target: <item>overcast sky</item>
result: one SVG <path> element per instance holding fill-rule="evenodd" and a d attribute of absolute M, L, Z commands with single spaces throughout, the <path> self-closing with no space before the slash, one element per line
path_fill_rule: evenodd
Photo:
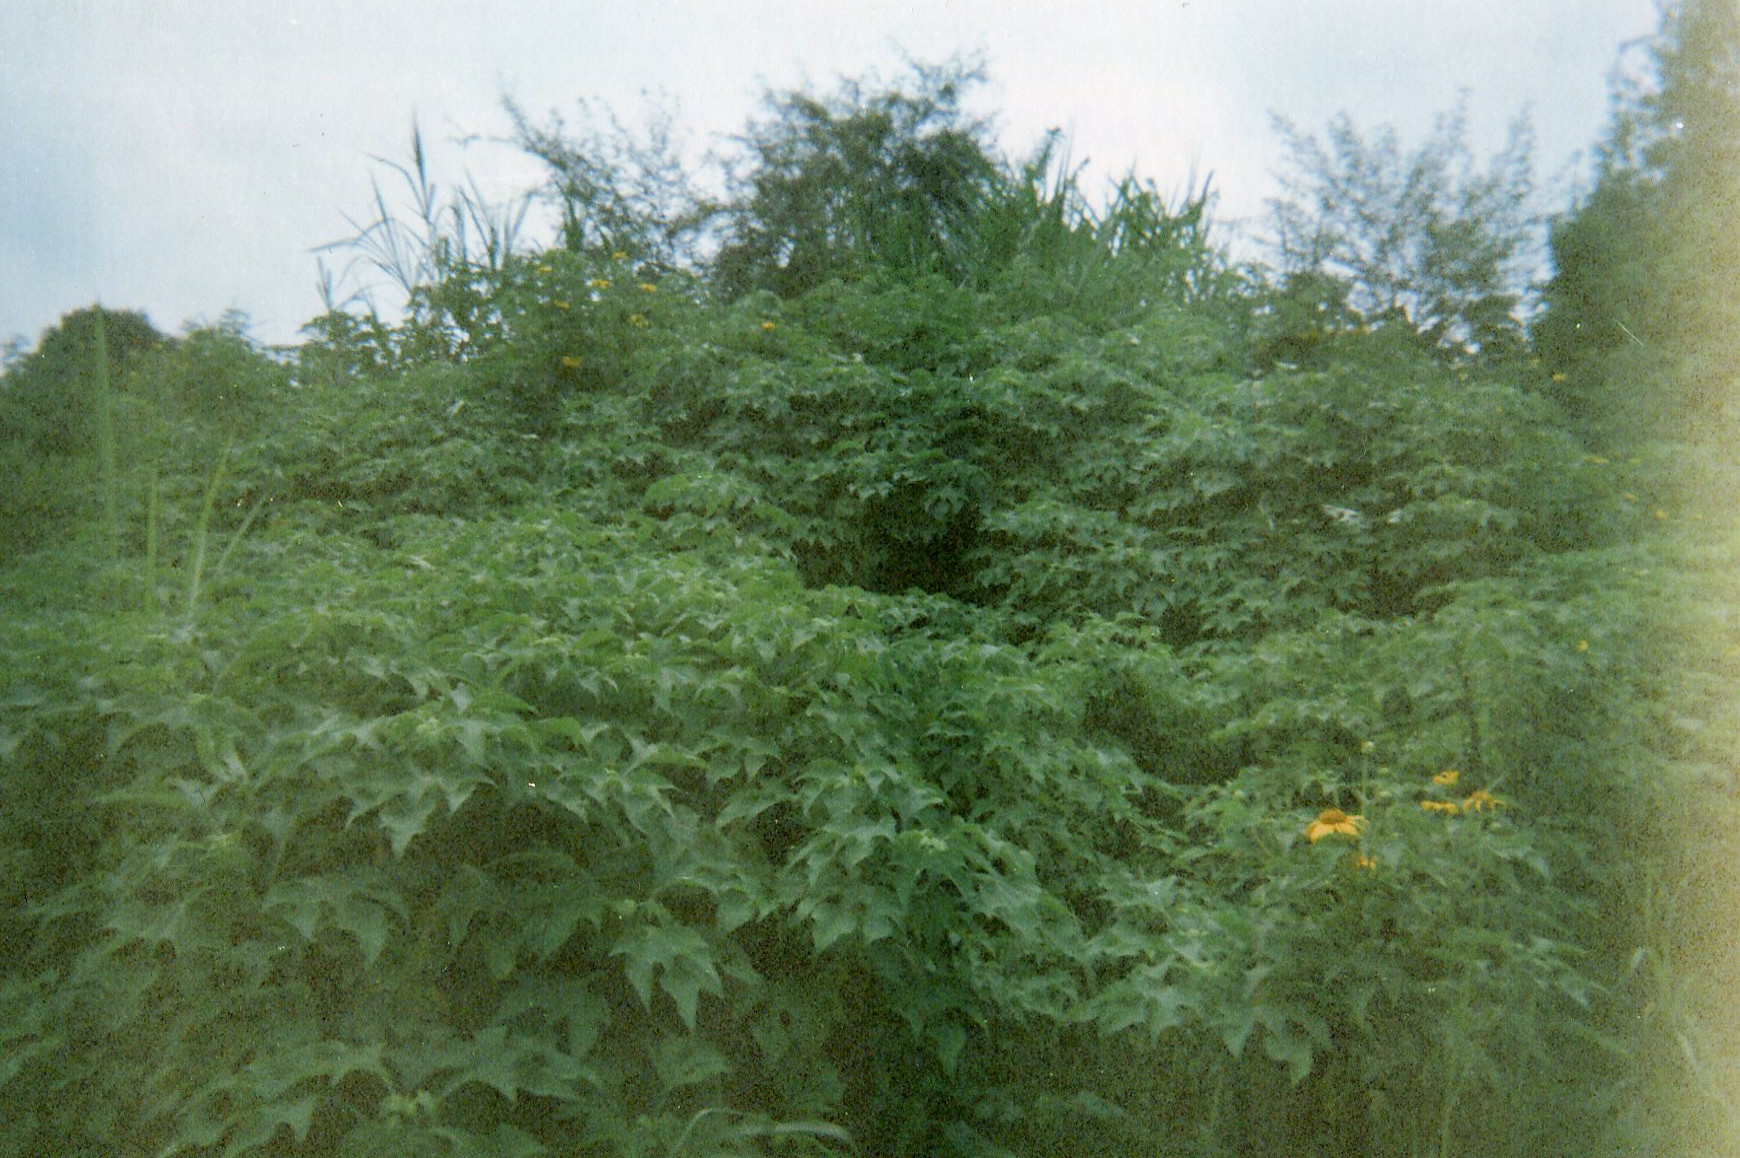
<path fill-rule="evenodd" d="M 551 111 L 574 114 L 576 98 L 599 98 L 633 120 L 645 91 L 668 93 L 697 152 L 743 126 L 764 86 L 829 88 L 837 77 L 897 72 L 902 54 L 927 62 L 979 51 L 992 73 L 975 106 L 997 114 L 1004 148 L 1023 155 L 1054 125 L 1073 133 L 1073 156 L 1106 174 L 1133 168 L 1168 192 L 1212 171 L 1222 221 L 1257 220 L 1280 159 L 1270 113 L 1315 130 L 1343 110 L 1365 127 L 1388 123 L 1414 141 L 1467 89 L 1472 133 L 1481 156 L 1501 145 L 1508 123 L 1529 108 L 1538 138 L 1536 173 L 1549 188 L 1606 125 L 1609 77 L 1622 44 L 1656 28 L 1652 0 L 807 0 L 0 0 L 0 334 L 34 339 L 66 311 L 93 303 L 145 311 L 166 332 L 241 309 L 262 341 L 287 342 L 321 309 L 313 248 L 347 235 L 346 217 L 368 218 L 371 177 L 392 178 L 370 155 L 405 162 L 413 117 L 421 123 L 436 177 L 450 186 L 469 172 L 501 198 L 536 182 L 537 166 L 506 148 L 455 142 L 505 134 L 504 92 L 541 121 Z"/>

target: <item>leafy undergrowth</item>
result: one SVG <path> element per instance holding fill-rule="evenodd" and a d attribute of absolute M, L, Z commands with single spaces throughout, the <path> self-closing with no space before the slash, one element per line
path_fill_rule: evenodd
<path fill-rule="evenodd" d="M 1019 184 L 994 187 L 982 221 L 921 270 L 859 260 L 757 291 L 756 250 L 736 252 L 733 287 L 603 243 L 452 269 L 401 329 L 328 314 L 294 353 L 260 351 L 232 326 L 105 352 L 99 309 L 94 370 L 65 374 L 66 342 L 9 371 L 0 431 L 18 483 L 0 498 L 7 631 L 0 641 L 0 1116 L 0 1152 L 155 1156 L 960 1154 L 1564 1155 L 1691 1152 L 1650 1106 L 1689 1073 L 1702 1120 L 1716 1116 L 1736 1034 L 1693 1015 L 1716 1004 L 1689 972 L 1726 959 L 1663 949 L 1710 910 L 1684 896 L 1732 847 L 1729 700 L 1740 635 L 1723 608 L 1734 544 L 1666 482 L 1684 446 L 1591 446 L 1553 399 L 1571 387 L 1524 339 L 1462 346 L 1223 269 L 1182 214 L 1130 190 L 1104 220 L 1067 212 Z M 56 405 L 79 438 L 48 438 Z"/>
<path fill-rule="evenodd" d="M 1461 376 L 1366 336 L 1317 369 L 1236 375 L 1237 333 L 1168 313 L 1106 332 L 1068 315 L 998 319 L 969 291 L 865 286 L 782 305 L 681 303 L 656 329 L 624 322 L 615 387 L 549 380 L 558 401 L 535 416 L 500 391 L 548 353 L 529 341 L 498 360 L 332 385 L 278 383 L 274 419 L 153 504 L 134 493 L 118 566 L 104 563 L 94 530 L 13 570 L 5 727 L 12 967 L 6 982 L 8 1153 L 105 1146 L 127 1153 L 748 1153 L 845 1148 L 885 1153 L 1137 1151 L 1160 1129 L 1201 1153 L 1288 1141 L 1328 1153 L 1402 1153 L 1549 1117 L 1562 1098 L 1589 1099 L 1603 1035 L 1604 826 L 1640 788 L 1624 706 L 1662 667 L 1639 649 L 1649 553 L 1610 544 L 1638 513 L 1564 433 L 1507 419 L 1542 405 L 1501 375 Z M 918 368 L 914 329 L 954 310 L 959 329 L 937 335 Z"/>

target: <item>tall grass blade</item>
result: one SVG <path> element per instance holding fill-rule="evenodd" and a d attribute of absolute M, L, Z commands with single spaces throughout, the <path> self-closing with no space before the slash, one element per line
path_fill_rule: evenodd
<path fill-rule="evenodd" d="M 148 609 L 162 611 L 158 598 L 158 561 L 161 515 L 161 503 L 159 481 L 155 465 L 150 468 L 148 479 L 144 576 Z"/>
<path fill-rule="evenodd" d="M 253 522 L 267 501 L 267 496 L 261 495 L 253 503 L 241 523 L 231 537 L 213 568 L 212 575 L 214 580 L 223 574 L 227 564 L 236 547 L 250 528 Z"/>
<path fill-rule="evenodd" d="M 193 551 L 189 572 L 184 614 L 184 622 L 190 627 L 193 621 L 203 576 L 205 556 L 211 517 L 215 507 L 216 497 L 222 482 L 233 442 L 233 438 L 226 445 L 208 484 L 194 534 Z"/>
<path fill-rule="evenodd" d="M 107 560 L 113 566 L 118 560 L 119 534 L 117 456 L 113 392 L 111 381 L 103 313 L 99 305 L 95 313 L 93 385 L 95 394 L 97 437 L 100 475 L 103 494 L 103 524 L 104 544 Z"/>

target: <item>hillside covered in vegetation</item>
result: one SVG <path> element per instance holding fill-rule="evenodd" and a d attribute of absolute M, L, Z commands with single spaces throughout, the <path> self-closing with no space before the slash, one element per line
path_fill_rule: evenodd
<path fill-rule="evenodd" d="M 1211 236 L 1208 189 L 1170 200 L 1133 177 L 1093 204 L 1049 143 L 1013 160 L 962 110 L 970 69 L 917 67 L 897 85 L 771 95 L 723 198 L 705 198 L 662 148 L 514 119 L 525 148 L 547 165 L 561 236 L 536 247 L 465 198 L 362 230 L 355 243 L 410 291 L 403 321 L 334 308 L 291 350 L 262 349 L 236 324 L 162 335 L 141 315 L 97 306 L 69 315 L 0 376 L 0 946 L 0 1155 L 277 1156 L 1101 1155 L 1717 1155 L 1739 1120 L 1740 1031 L 1719 980 L 1734 975 L 1736 569 L 1733 294 L 1740 271 L 1740 30 L 1728 5 L 1692 2 L 1666 16 L 1650 85 L 1620 94 L 1591 190 L 1551 224 L 1552 280 L 1521 285 L 1526 149 L 1463 168 L 1454 116 L 1414 154 L 1339 121 L 1322 141 L 1291 129 L 1299 166 L 1268 262 L 1235 266 Z M 405 176 L 427 193 L 420 142 Z"/>

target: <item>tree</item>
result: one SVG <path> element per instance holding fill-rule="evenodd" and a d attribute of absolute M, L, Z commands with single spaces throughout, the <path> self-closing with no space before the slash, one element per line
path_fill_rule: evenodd
<path fill-rule="evenodd" d="M 966 91 L 984 78 L 980 67 L 957 60 L 940 66 L 912 65 L 905 87 L 868 88 L 855 81 L 844 81 L 832 97 L 819 98 L 797 91 L 765 94 L 767 117 L 750 125 L 741 141 L 747 154 L 732 177 L 733 193 L 724 243 L 714 265 L 721 282 L 733 293 L 765 288 L 790 297 L 837 276 L 856 274 L 877 266 L 957 278 L 965 272 L 950 253 L 1002 176 L 989 141 L 988 122 L 971 118 L 961 104 Z"/>
<path fill-rule="evenodd" d="M 1394 129 L 1386 126 L 1368 140 L 1344 113 L 1329 124 L 1326 143 L 1277 115 L 1274 122 L 1286 146 L 1292 170 L 1280 176 L 1284 195 L 1269 202 L 1273 231 L 1269 241 L 1283 287 L 1308 287 L 1320 297 L 1337 282 L 1347 289 L 1326 295 L 1364 321 L 1401 320 L 1438 345 L 1481 348 L 1518 326 L 1510 316 L 1526 290 L 1528 260 L 1537 220 L 1530 211 L 1532 131 L 1526 116 L 1513 122 L 1507 144 L 1480 169 L 1468 144 L 1466 103 L 1437 118 L 1433 131 L 1413 152 L 1404 152 Z"/>
<path fill-rule="evenodd" d="M 641 136 L 624 126 L 611 110 L 596 102 L 580 101 L 581 129 L 573 134 L 557 113 L 540 127 L 510 98 L 502 102 L 513 123 L 515 144 L 544 163 L 549 173 L 543 192 L 559 213 L 561 243 L 569 252 L 603 254 L 628 252 L 641 262 L 666 269 L 698 266 L 709 226 L 719 209 L 699 191 L 683 159 L 669 110 L 651 107 Z"/>
<path fill-rule="evenodd" d="M 24 444 L 35 453 L 67 454 L 88 450 L 94 436 L 94 411 L 90 397 L 99 318 L 103 328 L 111 373 L 117 386 L 124 386 L 123 374 L 142 354 L 163 346 L 168 339 L 154 328 L 144 313 L 91 306 L 70 312 L 43 333 L 35 349 L 10 363 L 0 381 L 0 440 Z"/>
<path fill-rule="evenodd" d="M 1554 274 L 1545 291 L 1546 310 L 1534 330 L 1537 347 L 1564 402 L 1590 429 L 1603 436 L 1632 437 L 1641 431 L 1678 436 L 1728 421 L 1740 364 L 1731 336 L 1740 329 L 1740 310 L 1732 290 L 1740 279 L 1740 206 L 1733 194 L 1740 185 L 1740 17 L 1730 0 L 1687 0 L 1664 9 L 1660 32 L 1642 45 L 1644 65 L 1635 75 L 1616 74 L 1613 119 L 1598 153 L 1594 186 L 1572 210 L 1554 221 L 1550 239 Z"/>

